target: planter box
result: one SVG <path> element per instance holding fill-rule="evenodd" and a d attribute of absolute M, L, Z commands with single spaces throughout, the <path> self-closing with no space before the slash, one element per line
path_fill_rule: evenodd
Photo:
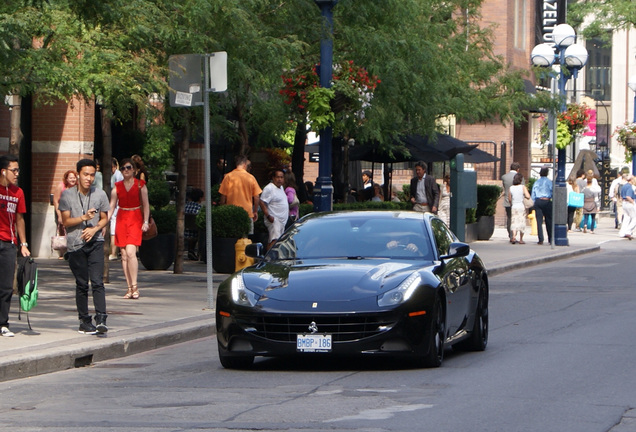
<path fill-rule="evenodd" d="M 465 225 L 465 241 L 466 243 L 470 243 L 475 241 L 478 240 L 478 223 L 471 223 Z"/>
<path fill-rule="evenodd" d="M 173 263 L 175 259 L 176 239 L 176 234 L 172 233 L 167 234 L 160 234 L 149 240 L 142 241 L 142 244 L 139 249 L 139 258 L 143 266 L 148 270 L 167 270 Z"/>
<path fill-rule="evenodd" d="M 494 232 L 495 226 L 495 220 L 494 216 L 480 216 L 477 222 L 478 227 L 477 240 L 489 240 L 492 236 Z"/>
<path fill-rule="evenodd" d="M 235 252 L 235 245 L 239 238 L 232 238 L 212 237 L 212 266 L 216 272 L 228 274 L 234 273 L 236 265 Z"/>

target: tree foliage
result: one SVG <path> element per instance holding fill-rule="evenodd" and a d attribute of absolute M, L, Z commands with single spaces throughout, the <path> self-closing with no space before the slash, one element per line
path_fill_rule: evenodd
<path fill-rule="evenodd" d="M 608 29 L 616 30 L 621 29 L 627 29 L 636 26 L 636 2 L 629 0 L 578 0 L 568 4 L 568 22 L 576 28 L 580 30 L 584 36 L 588 38 L 595 37 L 607 37 Z M 586 21 L 586 17 L 593 17 L 593 19 Z"/>

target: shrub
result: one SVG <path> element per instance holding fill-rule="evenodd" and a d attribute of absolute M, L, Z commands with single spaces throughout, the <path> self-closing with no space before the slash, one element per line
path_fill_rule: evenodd
<path fill-rule="evenodd" d="M 158 234 L 175 233 L 176 229 L 177 216 L 175 208 L 173 206 L 169 206 L 162 209 L 152 211 L 152 216 L 157 226 L 157 230 Z"/>
<path fill-rule="evenodd" d="M 495 185 L 477 185 L 477 199 L 476 218 L 483 216 L 493 216 L 496 211 L 497 204 L 502 192 L 502 187 Z"/>
<path fill-rule="evenodd" d="M 224 205 L 220 206 L 212 207 L 212 234 L 214 237 L 235 238 L 240 238 L 247 237 L 250 230 L 250 218 L 246 211 L 241 207 L 233 205 Z"/>
<path fill-rule="evenodd" d="M 170 188 L 168 184 L 164 181 L 155 180 L 147 183 L 148 193 L 148 199 L 151 207 L 157 210 L 162 209 L 170 203 Z"/>

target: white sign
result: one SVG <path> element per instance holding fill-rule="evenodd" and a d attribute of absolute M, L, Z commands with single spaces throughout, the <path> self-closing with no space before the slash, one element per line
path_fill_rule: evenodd
<path fill-rule="evenodd" d="M 175 102 L 176 105 L 189 106 L 193 105 L 192 104 L 192 94 L 190 93 L 181 92 L 177 91 L 176 93 Z"/>
<path fill-rule="evenodd" d="M 214 92 L 223 92 L 227 90 L 227 52 L 217 52 L 210 55 L 209 61 L 210 71 L 210 90 Z"/>

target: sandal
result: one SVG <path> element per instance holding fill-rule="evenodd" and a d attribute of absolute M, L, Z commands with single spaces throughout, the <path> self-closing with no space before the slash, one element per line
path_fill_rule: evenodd
<path fill-rule="evenodd" d="M 133 297 L 133 292 L 132 287 L 128 287 L 127 293 L 122 297 L 125 299 L 132 299 Z"/>
<path fill-rule="evenodd" d="M 525 244 L 525 241 L 521 240 L 517 243 L 521 244 Z"/>
<path fill-rule="evenodd" d="M 131 298 L 134 299 L 139 299 L 140 295 L 140 294 L 137 288 L 137 285 L 132 285 L 131 292 Z"/>

